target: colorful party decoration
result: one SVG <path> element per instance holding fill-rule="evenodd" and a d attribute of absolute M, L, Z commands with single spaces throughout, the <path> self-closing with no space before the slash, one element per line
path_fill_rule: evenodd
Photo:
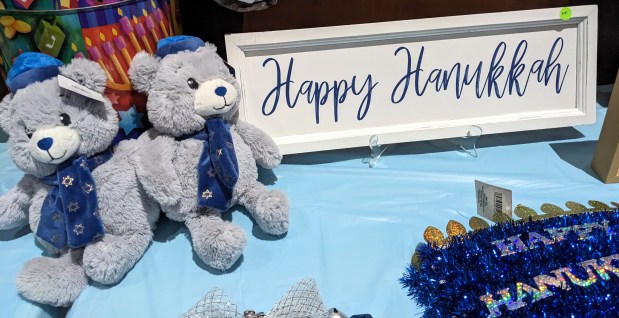
<path fill-rule="evenodd" d="M 61 0 L 47 1 L 16 0 L 0 2 L 7 7 L 0 14 L 0 75 L 3 79 L 18 55 L 24 52 L 42 52 L 55 57 L 67 64 L 74 58 L 87 58 L 97 62 L 105 71 L 107 79 L 107 88 L 105 93 L 108 97 L 113 95 L 116 102 L 112 105 L 117 112 L 132 112 L 144 120 L 128 131 L 120 129 L 116 142 L 125 138 L 136 138 L 142 132 L 150 127 L 146 118 L 145 96 L 132 90 L 127 74 L 128 68 L 135 54 L 144 50 L 151 52 L 159 40 L 174 34 L 173 30 L 178 30 L 176 16 L 177 7 L 176 0 L 137 0 L 133 1 L 117 0 L 96 1 L 92 0 Z"/>
<path fill-rule="evenodd" d="M 400 282 L 409 294 L 424 310 L 424 317 L 488 317 L 509 316 L 532 317 L 612 317 L 619 311 L 619 298 L 615 297 L 619 289 L 619 212 L 600 201 L 589 201 L 592 208 L 573 202 L 567 202 L 568 211 L 550 204 L 543 205 L 542 214 L 520 205 L 516 214 L 525 218 L 518 220 L 508 220 L 488 227 L 478 220 L 472 221 L 478 229 L 463 233 L 463 225 L 455 221 L 450 221 L 447 227 L 448 237 L 435 227 L 428 227 L 423 235 L 427 242 L 418 245 L 412 260 Z"/>

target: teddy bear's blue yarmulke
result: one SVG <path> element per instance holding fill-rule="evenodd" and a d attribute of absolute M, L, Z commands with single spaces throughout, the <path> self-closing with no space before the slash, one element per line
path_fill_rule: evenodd
<path fill-rule="evenodd" d="M 173 36 L 162 39 L 157 43 L 157 49 L 156 56 L 162 58 L 169 54 L 173 54 L 182 51 L 196 51 L 200 47 L 204 46 L 206 44 L 200 38 L 191 36 L 180 35 L 178 36 Z"/>
<path fill-rule="evenodd" d="M 15 60 L 12 67 L 7 74 L 7 85 L 13 94 L 20 89 L 25 87 L 34 82 L 39 81 L 43 81 L 58 75 L 59 73 L 59 67 L 64 65 L 64 63 L 57 59 L 46 54 L 35 52 L 26 52 L 19 55 Z"/>

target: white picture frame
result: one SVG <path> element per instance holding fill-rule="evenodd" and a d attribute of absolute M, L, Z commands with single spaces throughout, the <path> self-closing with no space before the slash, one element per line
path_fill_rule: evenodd
<path fill-rule="evenodd" d="M 239 118 L 254 124 L 271 135 L 284 154 L 366 146 L 371 136 L 378 136 L 380 143 L 385 144 L 465 136 L 472 126 L 479 127 L 486 134 L 562 127 L 594 123 L 596 102 L 597 5 L 571 7 L 572 15 L 567 21 L 560 18 L 560 8 L 495 13 L 280 31 L 226 35 L 227 62 L 233 66 L 242 89 Z M 486 77 L 480 98 L 479 86 L 465 85 L 466 76 L 456 85 L 453 80 L 441 91 L 440 78 L 429 82 L 431 94 L 396 85 L 398 81 L 424 83 L 412 75 L 416 62 L 422 65 L 414 75 L 432 70 L 445 71 L 468 65 L 472 68 L 483 63 L 490 69 L 494 62 L 490 57 L 500 56 L 502 50 L 504 57 Z M 515 89 L 514 79 L 518 66 L 513 64 L 521 52 L 524 61 L 531 60 L 524 68 L 534 80 L 521 92 Z M 490 80 L 499 66 L 510 67 L 501 98 L 498 90 L 492 97 L 492 85 L 499 87 L 498 80 Z M 340 104 L 334 88 L 339 80 L 346 81 L 348 96 Z M 296 104 L 285 99 L 284 83 L 289 70 L 291 75 L 287 88 L 299 97 Z M 319 91 L 319 83 L 326 83 L 321 93 L 311 101 L 309 87 Z M 543 77 L 539 62 L 547 54 Z M 353 85 L 357 85 L 358 95 L 351 94 Z M 377 83 L 372 93 L 372 73 Z M 304 89 L 299 86 L 311 81 Z M 455 93 L 461 86 L 461 95 Z M 368 94 L 373 101 L 367 103 Z M 510 95 L 505 94 L 509 85 Z"/>

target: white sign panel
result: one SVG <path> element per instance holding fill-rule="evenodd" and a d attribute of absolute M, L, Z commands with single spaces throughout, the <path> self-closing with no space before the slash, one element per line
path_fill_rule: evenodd
<path fill-rule="evenodd" d="M 427 19 L 297 30 L 226 35 L 226 41 L 229 63 L 234 67 L 242 88 L 241 118 L 265 130 L 278 144 L 284 153 L 293 153 L 368 145 L 369 138 L 377 134 L 381 143 L 390 143 L 465 136 L 472 126 L 482 127 L 483 134 L 560 127 L 595 122 L 595 97 L 597 26 L 597 6 L 572 7 L 572 17 L 568 20 L 560 19 L 560 8 Z"/>

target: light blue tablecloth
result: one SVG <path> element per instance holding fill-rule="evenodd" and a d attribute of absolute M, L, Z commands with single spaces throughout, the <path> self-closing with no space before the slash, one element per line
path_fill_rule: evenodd
<path fill-rule="evenodd" d="M 474 183 L 476 179 L 513 190 L 514 203 L 536 208 L 546 202 L 561 205 L 567 201 L 586 202 L 591 199 L 607 202 L 619 200 L 619 184 L 604 185 L 589 168 L 605 112 L 604 108 L 598 107 L 598 124 L 579 127 L 483 136 L 478 140 L 478 159 L 455 151 L 455 145 L 446 140 L 390 145 L 376 167 L 370 170 L 361 160 L 369 155 L 369 148 L 362 148 L 286 156 L 283 165 L 261 177 L 272 188 L 282 189 L 288 194 L 291 204 L 290 231 L 284 239 L 271 239 L 255 227 L 247 214 L 237 209 L 228 216 L 248 232 L 248 243 L 241 263 L 226 274 L 207 268 L 192 251 L 187 230 L 179 223 L 164 220 L 157 231 L 155 241 L 135 268 L 115 287 L 94 286 L 87 288 L 69 311 L 67 317 L 176 317 L 186 311 L 214 286 L 223 289 L 239 307 L 268 311 L 293 284 L 305 277 L 315 277 L 326 307 L 336 306 L 347 314 L 372 313 L 376 318 L 415 317 L 420 311 L 412 300 L 408 299 L 398 282 L 425 228 L 429 225 L 444 229 L 450 218 L 468 225 L 468 218 L 476 214 Z M 33 311 L 38 308 L 17 298 L 12 283 L 19 263 L 39 253 L 29 233 L 13 241 L 0 240 L 0 253 L 13 261 L 0 264 L 1 282 L 0 299 L 10 298 L 9 316 L 27 316 L 20 309 Z M 15 183 L 18 175 L 14 168 L 3 168 L 2 193 Z M 9 162 L 3 145 L 1 163 Z"/>

